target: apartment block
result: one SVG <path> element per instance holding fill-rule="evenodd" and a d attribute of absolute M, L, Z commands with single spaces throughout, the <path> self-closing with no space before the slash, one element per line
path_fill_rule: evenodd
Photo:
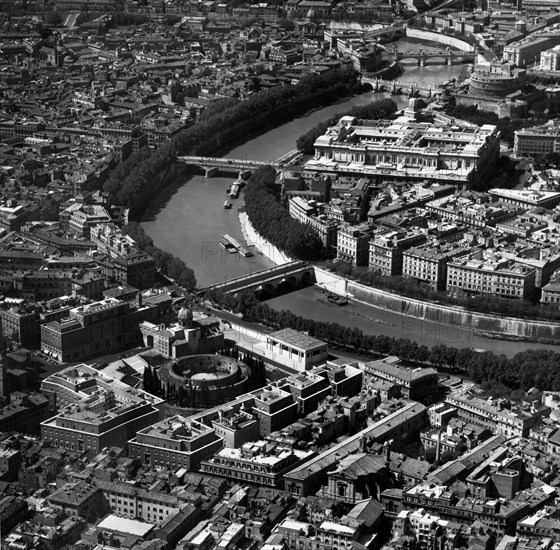
<path fill-rule="evenodd" d="M 175 415 L 156 424 L 144 428 L 138 431 L 135 437 L 128 442 L 129 456 L 139 459 L 146 466 L 172 469 L 185 468 L 191 471 L 198 471 L 201 461 L 211 456 L 223 446 L 223 441 L 212 428 L 198 421 Z M 256 434 L 258 439 L 258 423 Z"/>
<path fill-rule="evenodd" d="M 309 226 L 319 237 L 328 255 L 332 255 L 336 254 L 337 244 L 337 236 L 339 223 L 335 220 L 329 218 L 324 214 L 319 214 L 315 201 L 308 201 L 302 197 L 297 196 L 289 198 L 288 207 L 290 215 L 296 219 Z"/>
<path fill-rule="evenodd" d="M 445 290 L 447 279 L 447 263 L 454 258 L 467 254 L 467 249 L 456 244 L 450 243 L 445 245 L 437 244 L 426 244 L 418 247 L 414 247 L 403 252 L 403 276 L 413 278 L 427 285 L 434 290 Z"/>
<path fill-rule="evenodd" d="M 289 392 L 272 386 L 271 385 L 251 393 L 254 398 L 254 409 L 259 419 L 261 436 L 266 436 L 273 432 L 281 429 L 295 421 L 298 408 Z"/>
<path fill-rule="evenodd" d="M 421 244 L 427 239 L 423 232 L 415 230 L 410 231 L 400 230 L 385 230 L 380 232 L 375 233 L 369 242 L 369 256 L 368 267 L 372 270 L 386 276 L 401 275 L 403 267 L 403 254 L 405 250 L 414 246 Z"/>
<path fill-rule="evenodd" d="M 42 390 L 50 399 L 58 411 L 57 415 L 41 423 L 41 436 L 53 446 L 71 450 L 99 452 L 106 447 L 117 446 L 124 447 L 137 431 L 158 421 L 163 400 L 145 392 L 131 387 L 86 365 L 79 365 L 75 367 L 69 367 L 46 378 L 42 384 Z"/>
<path fill-rule="evenodd" d="M 433 401 L 436 397 L 438 393 L 438 379 L 436 370 L 429 368 L 412 368 L 401 365 L 399 357 L 388 357 L 388 358 L 361 364 L 365 373 L 376 380 L 385 381 L 396 384 L 400 386 L 402 396 L 408 399 L 423 402 Z"/>
<path fill-rule="evenodd" d="M 355 266 L 368 266 L 369 245 L 369 241 L 371 234 L 371 228 L 366 224 L 356 226 L 344 225 L 339 227 L 337 237 L 337 258 L 341 260 L 349 263 Z"/>
<path fill-rule="evenodd" d="M 514 155 L 517 157 L 531 157 L 560 152 L 560 125 L 552 123 L 541 126 L 521 129 L 515 131 L 514 140 Z"/>
<path fill-rule="evenodd" d="M 245 444 L 239 449 L 233 449 L 225 448 L 215 454 L 213 458 L 202 462 L 200 470 L 204 473 L 225 477 L 231 480 L 251 483 L 273 487 L 280 487 L 283 483 L 283 477 L 288 471 L 315 456 L 316 452 L 298 450 L 264 441 L 257 441 Z"/>
<path fill-rule="evenodd" d="M 507 408 L 500 403 L 478 397 L 469 393 L 453 392 L 446 397 L 445 402 L 456 409 L 459 417 L 483 428 L 487 428 L 495 433 L 504 435 L 508 437 L 527 437 L 530 431 L 540 420 L 547 411 L 549 407 Z"/>
<path fill-rule="evenodd" d="M 478 251 L 450 261 L 447 266 L 447 293 L 454 295 L 485 295 L 524 300 L 530 300 L 534 297 L 536 290 L 536 268 L 508 258 L 504 258 L 497 254 L 489 254 L 484 251 Z"/>

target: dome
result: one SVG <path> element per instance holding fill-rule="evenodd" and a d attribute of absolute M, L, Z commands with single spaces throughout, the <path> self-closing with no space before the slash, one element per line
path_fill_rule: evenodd
<path fill-rule="evenodd" d="M 193 317 L 193 315 L 192 311 L 189 307 L 185 306 L 183 306 L 180 310 L 178 316 L 178 320 L 181 321 L 192 321 Z"/>

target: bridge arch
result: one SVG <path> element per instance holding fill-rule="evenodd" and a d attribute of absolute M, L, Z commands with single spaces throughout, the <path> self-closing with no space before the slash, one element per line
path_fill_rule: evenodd
<path fill-rule="evenodd" d="M 261 294 L 265 294 L 274 295 L 277 288 L 277 285 L 273 283 L 264 283 L 266 284 L 259 286 L 259 291 Z"/>
<path fill-rule="evenodd" d="M 315 283 L 315 279 L 314 272 L 310 271 L 306 271 L 302 274 L 301 278 L 301 282 L 302 286 L 306 286 L 311 285 Z"/>

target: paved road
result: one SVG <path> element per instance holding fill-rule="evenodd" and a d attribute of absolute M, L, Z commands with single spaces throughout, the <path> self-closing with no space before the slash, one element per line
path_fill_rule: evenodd
<path fill-rule="evenodd" d="M 266 339 L 266 335 L 274 331 L 270 328 L 257 323 L 253 323 L 242 320 L 236 315 L 226 311 L 212 307 L 207 307 L 208 312 L 211 313 L 221 320 L 226 321 L 231 324 L 231 329 L 227 329 L 225 333 L 226 337 L 236 341 L 240 346 L 249 351 L 257 351 L 259 346 L 265 345 Z M 334 360 L 341 359 L 348 362 L 359 361 L 370 361 L 373 357 L 340 350 L 329 346 L 329 359 Z M 280 367 L 288 373 L 296 372 L 286 367 Z"/>

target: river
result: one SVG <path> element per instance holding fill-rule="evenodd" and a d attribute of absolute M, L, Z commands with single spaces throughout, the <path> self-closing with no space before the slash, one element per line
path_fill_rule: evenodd
<path fill-rule="evenodd" d="M 147 210 L 142 224 L 147 233 L 152 237 L 156 245 L 178 256 L 194 269 L 199 285 L 204 286 L 229 279 L 272 266 L 272 262 L 261 256 L 244 258 L 237 254 L 230 254 L 218 245 L 222 236 L 227 233 L 242 243 L 243 237 L 238 221 L 238 209 L 243 201 L 242 197 L 234 201 L 232 210 L 222 208 L 226 198 L 225 191 L 233 179 L 224 177 L 206 178 L 202 176 L 188 176 L 166 191 L 163 204 L 160 200 Z M 345 113 L 355 106 L 364 105 L 376 100 L 391 96 L 387 94 L 367 92 L 328 106 L 316 109 L 281 126 L 252 137 L 244 143 L 234 147 L 223 155 L 230 158 L 272 161 L 294 149 L 296 139 L 317 124 L 338 113 Z M 423 68 L 407 65 L 399 79 L 406 81 L 416 80 L 420 85 L 435 85 L 460 75 L 462 66 L 430 65 Z M 419 49 L 420 44 L 403 38 L 397 42 L 399 49 Z M 399 106 L 404 107 L 408 101 L 406 96 L 392 96 Z"/>
<path fill-rule="evenodd" d="M 258 254 L 251 258 L 244 258 L 237 254 L 228 254 L 219 244 L 222 235 L 227 233 L 240 242 L 244 240 L 238 220 L 238 210 L 243 201 L 242 197 L 236 200 L 231 210 L 224 210 L 225 190 L 234 179 L 224 177 L 208 178 L 201 176 L 188 176 L 166 190 L 164 199 L 157 202 L 146 212 L 142 226 L 158 246 L 178 256 L 194 269 L 199 286 L 205 286 L 273 266 L 267 258 Z M 401 337 L 408 337 L 428 346 L 441 343 L 463 347 L 477 347 L 509 355 L 531 347 L 547 347 L 517 342 L 506 342 L 478 337 L 466 328 L 458 329 L 412 320 L 396 314 L 364 305 L 354 304 L 347 308 L 334 308 L 324 300 L 318 289 L 306 289 L 269 300 L 269 304 L 276 309 L 287 309 L 314 319 L 328 319 L 345 325 L 358 327 L 370 333 Z M 272 161 L 295 148 L 296 139 L 316 124 L 338 113 L 348 112 L 353 106 L 366 104 L 389 95 L 368 92 L 307 113 L 280 126 L 251 137 L 244 143 L 233 147 L 222 156 L 232 158 L 246 158 Z M 400 79 L 406 82 L 413 80 L 422 85 L 435 85 L 460 76 L 462 65 L 452 66 L 430 64 L 422 68 L 406 64 Z M 396 44 L 401 51 L 416 51 L 422 46 L 419 42 L 403 39 Z M 395 95 L 394 100 L 401 106 L 406 106 L 407 98 Z"/>
<path fill-rule="evenodd" d="M 266 303 L 276 310 L 288 310 L 295 314 L 318 321 L 327 321 L 358 328 L 368 334 L 410 339 L 421 345 L 432 346 L 442 344 L 453 347 L 482 349 L 509 356 L 528 349 L 553 349 L 560 352 L 558 346 L 519 341 L 520 340 L 508 341 L 486 338 L 477 334 L 468 326 L 454 326 L 416 319 L 351 300 L 346 306 L 338 306 L 328 302 L 323 290 L 317 287 L 309 287 L 291 293 L 269 299 Z"/>

